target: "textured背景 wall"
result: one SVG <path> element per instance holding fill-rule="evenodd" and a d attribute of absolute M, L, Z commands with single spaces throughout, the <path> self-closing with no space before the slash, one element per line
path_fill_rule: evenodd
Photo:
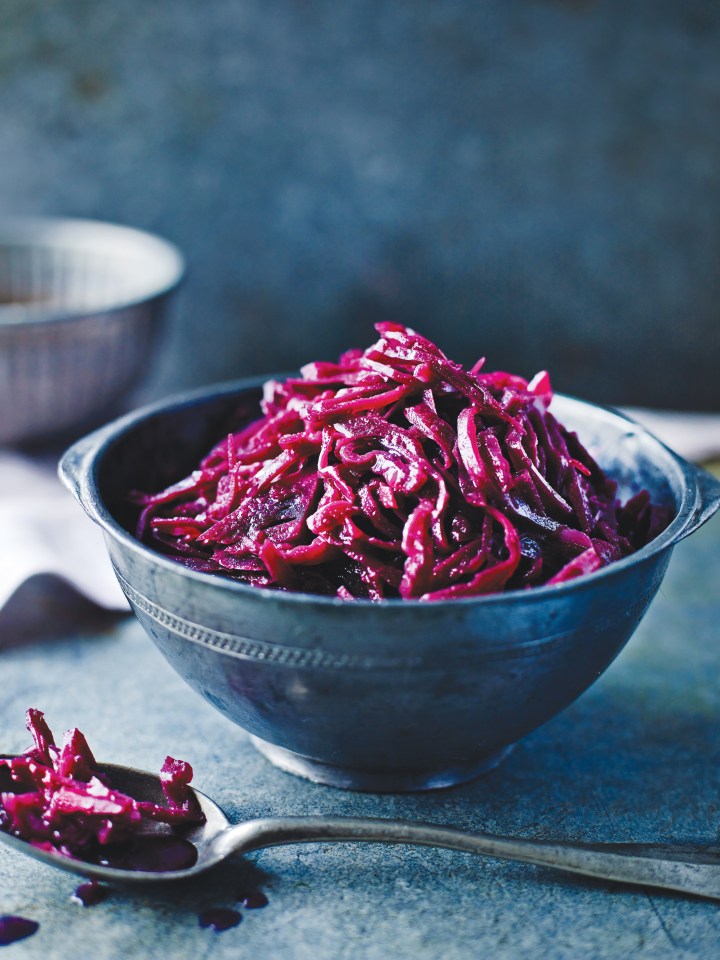
<path fill-rule="evenodd" d="M 719 409 L 720 334 L 720 12 L 713 2 L 546 0 L 509 4 L 307 0 L 192 2 L 4 0 L 0 14 L 0 212 L 59 214 L 104 218 L 155 230 L 181 245 L 191 269 L 148 392 L 156 394 L 234 376 L 286 369 L 372 340 L 371 322 L 388 318 L 411 324 L 468 364 L 484 353 L 490 366 L 530 374 L 540 367 L 550 368 L 556 388 L 599 401 Z"/>

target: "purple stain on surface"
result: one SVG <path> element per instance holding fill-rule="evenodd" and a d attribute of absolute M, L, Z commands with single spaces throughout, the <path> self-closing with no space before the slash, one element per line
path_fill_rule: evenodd
<path fill-rule="evenodd" d="M 8 945 L 12 943 L 28 937 L 34 934 L 39 929 L 39 924 L 35 921 L 23 917 L 8 915 L 2 915 L 0 918 L 0 946 Z"/>
<path fill-rule="evenodd" d="M 261 890 L 254 890 L 247 893 L 244 893 L 239 896 L 239 902 L 247 909 L 258 909 L 267 906 L 269 901 L 266 895 Z"/>
<path fill-rule="evenodd" d="M 214 907 L 203 910 L 199 915 L 199 924 L 201 928 L 211 928 L 216 932 L 221 932 L 236 926 L 241 922 L 242 916 L 239 912 L 230 908 Z"/>
<path fill-rule="evenodd" d="M 71 896 L 71 900 L 85 907 L 93 906 L 105 900 L 108 895 L 108 888 L 95 881 L 89 881 L 79 885 Z"/>

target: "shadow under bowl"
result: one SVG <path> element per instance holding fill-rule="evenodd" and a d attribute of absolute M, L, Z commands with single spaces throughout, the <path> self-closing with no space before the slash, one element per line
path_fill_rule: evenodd
<path fill-rule="evenodd" d="M 720 483 L 681 459 L 635 423 L 612 411 L 558 395 L 552 409 L 618 482 L 622 498 L 647 487 L 654 501 L 671 507 L 675 518 L 662 534 L 635 554 L 586 577 L 557 585 L 442 602 L 391 600 L 375 603 L 261 589 L 191 570 L 138 542 L 131 533 L 134 518 L 126 500 L 129 489 L 157 490 L 185 476 L 218 439 L 258 415 L 261 380 L 253 380 L 188 394 L 128 415 L 76 443 L 62 459 L 61 474 L 93 520 L 102 527 L 117 577 L 136 615 L 169 663 L 200 695 L 252 735 L 254 743 L 276 766 L 319 782 L 358 790 L 405 791 L 444 787 L 466 781 L 495 766 L 516 742 L 566 707 L 601 675 L 634 632 L 660 585 L 674 545 L 711 516 L 720 504 Z"/>

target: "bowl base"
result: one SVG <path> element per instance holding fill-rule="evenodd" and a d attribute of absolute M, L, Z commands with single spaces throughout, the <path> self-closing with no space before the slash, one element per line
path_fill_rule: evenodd
<path fill-rule="evenodd" d="M 335 766 L 300 755 L 251 735 L 250 739 L 257 750 L 279 769 L 315 782 L 343 789 L 379 793 L 397 793 L 424 791 L 446 788 L 462 784 L 495 769 L 512 750 L 515 744 L 509 745 L 468 764 L 460 764 L 437 771 L 389 772 L 369 771 Z"/>

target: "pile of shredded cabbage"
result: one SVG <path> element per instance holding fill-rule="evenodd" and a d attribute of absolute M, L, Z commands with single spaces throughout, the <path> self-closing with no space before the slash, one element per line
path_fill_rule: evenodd
<path fill-rule="evenodd" d="M 344 598 L 445 600 L 564 581 L 587 574 L 640 548 L 668 524 L 669 512 L 652 504 L 645 490 L 621 506 L 615 486 L 581 444 L 548 411 L 553 393 L 545 371 L 529 381 L 505 372 L 483 372 L 481 360 L 469 372 L 447 358 L 433 342 L 396 323 L 380 323 L 376 328 L 381 338 L 365 351 L 351 349 L 336 362 L 306 364 L 299 378 L 265 383 L 261 418 L 219 442 L 190 476 L 157 494 L 132 493 L 131 499 L 142 508 L 136 536 L 195 570 L 223 575 L 257 586 L 338 596 Z"/>
<path fill-rule="evenodd" d="M 41 710 L 30 708 L 26 715 L 26 725 L 33 738 L 33 745 L 20 756 L 0 760 L 0 772 L 7 770 L 13 789 L 0 792 L 0 829 L 29 842 L 40 849 L 86 860 L 98 859 L 102 848 L 131 841 L 141 833 L 143 825 L 149 821 L 177 826 L 204 822 L 204 816 L 189 785 L 193 774 L 190 764 L 167 757 L 161 771 L 160 778 L 167 806 L 136 800 L 114 789 L 106 776 L 97 769 L 97 764 L 84 736 L 78 729 L 69 730 L 58 748 Z"/>

